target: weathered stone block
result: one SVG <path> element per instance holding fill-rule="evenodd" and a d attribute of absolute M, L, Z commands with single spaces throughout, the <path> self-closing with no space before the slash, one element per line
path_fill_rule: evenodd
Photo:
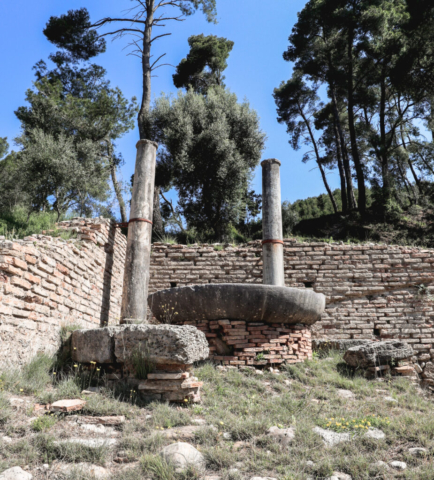
<path fill-rule="evenodd" d="M 120 329 L 116 329 L 114 337 L 115 341 L 115 356 L 117 361 L 122 363 L 130 359 L 133 352 L 139 349 L 146 349 L 147 355 L 150 361 L 157 364 L 169 364 L 186 365 L 209 358 L 209 349 L 207 340 L 204 333 L 192 326 L 160 325 L 144 325 L 129 325 Z"/>
<path fill-rule="evenodd" d="M 413 349 L 407 344 L 403 342 L 390 340 L 392 341 L 377 342 L 365 345 L 356 346 L 348 349 L 343 358 L 346 363 L 351 366 L 365 368 L 383 365 L 403 359 L 412 357 L 414 353 Z"/>
<path fill-rule="evenodd" d="M 115 333 L 123 329 L 120 327 L 107 327 L 103 328 L 74 331 L 72 335 L 72 359 L 77 362 L 84 363 L 96 362 L 99 363 L 115 363 L 114 347 L 115 349 L 114 337 Z"/>
<path fill-rule="evenodd" d="M 325 296 L 310 289 L 299 289 L 267 285 L 237 284 L 210 284 L 187 287 L 174 288 L 157 292 L 148 297 L 149 307 L 157 319 L 164 322 L 167 311 L 176 311 L 178 318 L 192 320 L 218 320 L 224 318 L 257 322 L 311 325 L 318 321 L 325 309 Z"/>

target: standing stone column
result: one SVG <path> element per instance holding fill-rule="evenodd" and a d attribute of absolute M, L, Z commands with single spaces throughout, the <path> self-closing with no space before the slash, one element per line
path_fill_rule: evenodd
<path fill-rule="evenodd" d="M 280 168 L 281 163 L 278 159 L 268 159 L 261 163 L 263 170 L 262 174 L 263 194 L 263 213 L 262 217 L 263 229 L 263 284 L 268 285 L 285 286 L 283 247 L 282 217 L 281 204 Z"/>
<path fill-rule="evenodd" d="M 137 151 L 130 216 L 125 264 L 121 316 L 121 323 L 146 323 L 147 315 L 147 304 L 151 247 L 152 231 L 153 205 L 156 162 L 156 153 L 158 146 L 155 142 L 147 140 L 141 140 L 136 145 Z"/>

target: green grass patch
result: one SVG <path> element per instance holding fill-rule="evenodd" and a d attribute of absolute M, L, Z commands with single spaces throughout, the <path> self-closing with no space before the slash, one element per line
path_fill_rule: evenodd
<path fill-rule="evenodd" d="M 31 426 L 32 430 L 36 432 L 41 432 L 47 430 L 48 430 L 56 424 L 58 420 L 57 416 L 56 416 L 52 414 L 51 415 L 47 415 L 41 416 L 36 419 L 32 421 Z"/>

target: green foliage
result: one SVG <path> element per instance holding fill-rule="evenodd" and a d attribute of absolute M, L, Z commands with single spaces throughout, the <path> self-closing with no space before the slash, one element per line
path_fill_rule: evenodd
<path fill-rule="evenodd" d="M 50 372 L 54 365 L 55 361 L 53 358 L 45 355 L 41 355 L 36 357 L 22 368 L 10 368 L 2 372 L 0 377 L 2 378 L 5 389 L 14 393 L 31 394 L 36 394 L 43 391 L 47 385 L 51 383 L 52 378 Z"/>
<path fill-rule="evenodd" d="M 60 54 L 57 54 L 54 59 L 58 61 L 71 61 L 76 62 L 80 60 L 87 60 L 100 54 L 105 52 L 106 46 L 105 39 L 100 37 L 95 29 L 91 29 L 91 24 L 89 14 L 86 8 L 82 8 L 77 10 L 71 10 L 66 14 L 56 17 L 51 16 L 43 32 L 49 41 L 64 51 Z"/>
<path fill-rule="evenodd" d="M 12 409 L 9 401 L 4 394 L 3 390 L 4 386 L 4 379 L 3 381 L 1 374 L 0 377 L 0 425 L 2 425 L 6 423 L 12 416 Z"/>
<path fill-rule="evenodd" d="M 190 51 L 177 67 L 177 72 L 173 76 L 173 80 L 175 87 L 188 89 L 190 87 L 197 93 L 206 94 L 211 86 L 224 86 L 224 77 L 222 73 L 227 67 L 227 59 L 235 43 L 224 38 L 220 38 L 213 35 L 207 36 L 202 34 L 189 37 L 188 42 L 190 46 Z"/>
<path fill-rule="evenodd" d="M 153 126 L 153 138 L 163 146 L 159 153 L 158 164 L 163 165 L 170 174 L 167 184 L 176 188 L 179 196 L 179 208 L 186 221 L 189 228 L 195 228 L 207 238 L 221 239 L 228 233 L 230 224 L 235 225 L 246 215 L 243 195 L 248 189 L 252 172 L 259 162 L 264 145 L 265 135 L 259 130 L 259 120 L 256 113 L 246 103 L 238 104 L 236 96 L 219 87 L 211 88 L 206 97 L 190 91 L 175 98 L 164 96 L 157 100 L 151 112 L 151 122 Z"/>
<path fill-rule="evenodd" d="M 51 415 L 47 415 L 41 416 L 32 421 L 31 426 L 32 430 L 36 432 L 41 432 L 47 430 L 48 430 L 56 424 L 58 420 L 58 417 L 52 414 Z"/>
<path fill-rule="evenodd" d="M 6 137 L 2 138 L 0 136 L 0 160 L 6 155 L 9 149 L 9 145 Z"/>
<path fill-rule="evenodd" d="M 155 372 L 156 366 L 154 362 L 150 360 L 150 351 L 147 343 L 144 344 L 140 343 L 138 347 L 132 352 L 131 359 L 132 364 L 134 368 L 135 373 L 135 377 L 141 380 L 147 379 L 148 374 Z"/>
<path fill-rule="evenodd" d="M 22 238 L 34 234 L 40 234 L 44 231 L 51 231 L 56 235 L 56 226 L 55 225 L 57 215 L 53 212 L 44 212 L 34 213 L 29 216 L 25 208 L 21 206 L 22 207 L 15 207 L 11 210 L 0 214 L 0 235 L 4 235 L 9 238 Z M 57 232 L 59 236 L 60 232 Z"/>
<path fill-rule="evenodd" d="M 424 189 L 424 180 L 432 182 L 434 158 L 432 151 L 432 141 L 426 139 L 423 129 L 432 130 L 433 81 L 434 65 L 431 52 L 434 44 L 432 7 L 415 7 L 405 0 L 378 0 L 359 1 L 309 0 L 300 13 L 290 36 L 290 44 L 283 58 L 294 63 L 294 76 L 274 91 L 280 122 L 286 123 L 293 147 L 297 148 L 300 140 L 310 142 L 325 183 L 322 167 L 338 168 L 341 182 L 341 207 L 343 211 L 354 209 L 353 175 L 357 180 L 358 196 L 358 209 L 364 214 L 367 207 L 366 183 L 379 189 L 377 209 L 383 210 L 386 217 L 395 212 L 394 201 L 402 207 L 419 203 L 427 193 Z M 319 102 L 316 94 L 324 90 L 328 97 L 325 105 Z M 317 131 L 313 136 L 313 125 Z"/>

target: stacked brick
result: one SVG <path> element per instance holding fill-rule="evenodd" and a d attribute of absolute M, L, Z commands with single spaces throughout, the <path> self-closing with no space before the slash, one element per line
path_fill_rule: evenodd
<path fill-rule="evenodd" d="M 200 395 L 200 388 L 204 385 L 193 374 L 191 370 L 191 365 L 185 365 L 183 366 L 165 366 L 157 367 L 157 372 L 147 374 L 147 380 L 138 384 L 138 390 L 144 400 L 160 400 L 178 403 L 199 403 L 201 398 Z"/>
<path fill-rule="evenodd" d="M 59 229 L 73 230 L 77 238 L 66 241 L 61 238 L 48 235 L 36 235 L 20 240 L 8 241 L 0 239 L 0 363 L 23 364 L 39 352 L 53 353 L 59 346 L 60 328 L 78 325 L 87 328 L 119 322 L 123 269 L 125 255 L 126 239 L 110 220 L 98 219 L 89 220 L 75 219 L 58 225 Z"/>
<path fill-rule="evenodd" d="M 434 356 L 434 304 L 429 292 L 434 280 L 434 251 L 429 249 L 371 244 L 351 245 L 340 242 L 333 243 L 319 242 L 301 243 L 291 239 L 285 241 L 285 277 L 287 286 L 301 288 L 313 288 L 327 296 L 326 311 L 321 320 L 312 329 L 312 338 L 345 339 L 403 339 L 415 349 L 422 366 Z M 262 283 L 262 251 L 260 242 L 250 242 L 249 244 L 236 247 L 228 245 L 200 245 L 187 246 L 156 243 L 153 248 L 151 264 L 150 292 L 170 287 L 209 283 Z"/>
<path fill-rule="evenodd" d="M 312 358 L 311 331 L 303 325 L 296 325 L 292 326 L 279 324 L 249 323 L 234 320 L 222 319 L 223 320 L 197 322 L 185 321 L 180 323 L 187 325 L 194 325 L 200 330 L 204 332 L 210 346 L 210 358 L 221 365 L 244 366 L 257 366 L 276 365 L 284 363 L 297 363 Z"/>

